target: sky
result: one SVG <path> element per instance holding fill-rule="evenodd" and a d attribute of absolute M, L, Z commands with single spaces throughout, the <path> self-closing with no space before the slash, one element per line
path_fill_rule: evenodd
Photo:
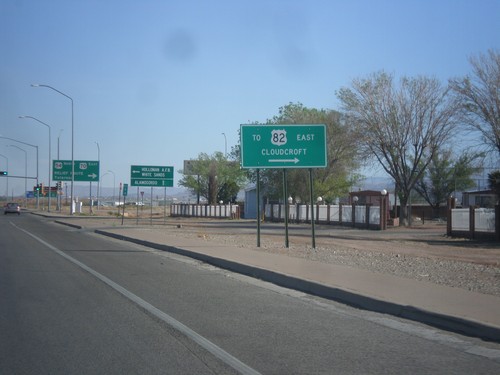
<path fill-rule="evenodd" d="M 48 183 L 49 128 L 21 115 L 34 117 L 51 126 L 51 158 L 71 161 L 71 100 L 48 88 L 30 86 L 37 83 L 52 86 L 73 99 L 74 160 L 100 160 L 101 186 L 110 187 L 121 182 L 130 183 L 130 165 L 174 166 L 174 187 L 180 178 L 184 160 L 195 159 L 201 153 L 225 152 L 238 143 L 240 123 L 263 122 L 278 114 L 279 107 L 298 102 L 310 108 L 340 109 L 336 93 L 341 87 L 349 87 L 352 80 L 383 70 L 397 76 L 433 76 L 445 83 L 450 78 L 470 74 L 469 57 L 500 47 L 500 0 L 209 0 L 0 0 L 0 135 L 39 147 L 39 180 Z M 8 168 L 10 176 L 25 176 L 25 158 L 28 176 L 36 176 L 36 148 L 0 137 L 0 171 Z M 9 178 L 9 194 L 23 194 L 24 179 Z M 0 196 L 7 190 L 4 178 L 0 176 Z M 35 181 L 28 180 L 28 190 Z M 23 148 L 25 153 L 11 145 Z"/>

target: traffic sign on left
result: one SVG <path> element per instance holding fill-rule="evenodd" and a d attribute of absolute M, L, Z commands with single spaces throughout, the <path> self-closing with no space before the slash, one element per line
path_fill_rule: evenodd
<path fill-rule="evenodd" d="M 99 161 L 92 161 L 74 160 L 74 181 L 84 181 L 95 182 L 99 181 Z M 71 160 L 53 160 L 53 168 L 52 179 L 55 181 L 71 181 L 72 167 Z"/>

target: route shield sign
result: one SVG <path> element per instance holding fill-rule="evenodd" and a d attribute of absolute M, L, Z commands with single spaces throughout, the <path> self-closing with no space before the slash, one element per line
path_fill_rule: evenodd
<path fill-rule="evenodd" d="M 173 166 L 136 166 L 132 165 L 131 168 L 131 186 L 162 187 L 173 187 Z"/>
<path fill-rule="evenodd" d="M 80 181 L 95 182 L 99 181 L 99 161 L 91 161 L 75 160 L 74 163 L 74 181 Z M 71 172 L 72 174 L 71 160 L 53 160 L 52 179 L 54 181 L 71 181 Z"/>
<path fill-rule="evenodd" d="M 327 166 L 326 140 L 326 126 L 323 124 L 310 124 L 308 125 L 241 125 L 241 164 L 242 168 L 323 168 Z"/>

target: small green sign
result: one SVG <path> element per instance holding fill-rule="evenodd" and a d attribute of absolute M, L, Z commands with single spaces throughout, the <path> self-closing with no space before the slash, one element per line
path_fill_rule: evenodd
<path fill-rule="evenodd" d="M 241 164 L 242 168 L 323 168 L 327 166 L 326 140 L 326 126 L 323 124 L 310 124 L 308 125 L 241 125 Z"/>
<path fill-rule="evenodd" d="M 50 191 L 49 193 L 43 194 L 39 191 L 35 191 L 33 192 L 32 193 L 33 197 L 37 197 L 42 198 L 47 197 L 50 193 L 50 197 L 52 198 L 56 198 L 58 196 L 58 192 L 56 191 Z M 29 196 L 28 198 L 30 198 Z"/>
<path fill-rule="evenodd" d="M 125 198 L 128 194 L 128 184 L 124 183 L 123 186 L 123 195 Z"/>

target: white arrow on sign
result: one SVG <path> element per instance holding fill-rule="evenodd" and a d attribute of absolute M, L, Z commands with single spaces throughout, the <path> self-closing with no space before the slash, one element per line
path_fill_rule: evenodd
<path fill-rule="evenodd" d="M 288 162 L 288 163 L 292 162 L 296 164 L 300 161 L 300 160 L 296 158 L 292 159 L 269 159 L 268 161 L 271 163 L 284 163 Z"/>
<path fill-rule="evenodd" d="M 89 174 L 88 177 L 90 177 L 94 179 L 98 176 L 94 173 L 95 174 Z"/>

